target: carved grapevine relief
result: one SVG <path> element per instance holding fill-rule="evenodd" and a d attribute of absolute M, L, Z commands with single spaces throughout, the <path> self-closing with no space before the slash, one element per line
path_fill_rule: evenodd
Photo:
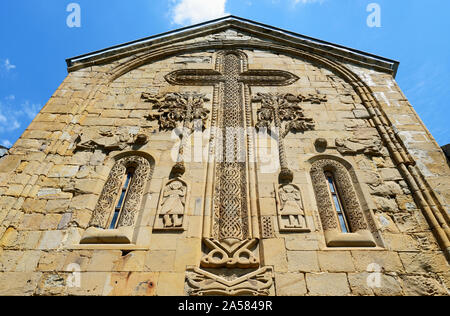
<path fill-rule="evenodd" d="M 203 131 L 206 127 L 206 122 L 210 111 L 204 107 L 204 102 L 210 101 L 204 94 L 192 93 L 171 93 L 161 96 L 143 93 L 141 97 L 145 102 L 152 103 L 154 112 L 146 117 L 147 120 L 154 121 L 158 121 L 160 130 L 173 130 L 182 126 L 182 132 L 180 136 L 181 140 L 177 162 L 173 169 L 174 176 L 182 176 L 185 172 L 185 159 L 184 154 L 186 150 L 187 141 L 191 134 L 196 130 Z"/>
<path fill-rule="evenodd" d="M 262 131 L 268 131 L 278 134 L 278 143 L 281 169 L 280 176 L 281 181 L 293 182 L 293 172 L 289 169 L 285 150 L 284 139 L 290 132 L 294 133 L 314 130 L 315 126 L 313 119 L 305 117 L 303 110 L 299 104 L 307 99 L 301 95 L 285 94 L 259 93 L 253 98 L 253 102 L 262 104 L 257 114 L 258 118 L 256 125 L 257 130 Z M 326 101 L 326 97 L 322 96 L 313 97 L 311 96 L 308 100 L 315 103 L 319 102 Z M 271 128 L 274 124 L 275 131 Z"/>
<path fill-rule="evenodd" d="M 132 166 L 135 170 L 126 199 L 124 202 L 124 207 L 118 222 L 118 228 L 123 227 L 134 226 L 136 215 L 139 209 L 146 183 L 152 177 L 152 168 L 148 160 L 139 156 L 130 156 L 118 160 L 112 169 L 98 201 L 91 220 L 88 227 L 93 227 L 105 229 L 108 225 L 108 221 L 117 201 L 122 184 L 122 180 L 128 168 Z"/>

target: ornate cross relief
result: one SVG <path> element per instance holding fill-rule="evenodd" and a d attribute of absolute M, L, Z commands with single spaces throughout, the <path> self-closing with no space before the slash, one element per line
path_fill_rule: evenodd
<path fill-rule="evenodd" d="M 211 204 L 205 203 L 204 245 L 208 249 L 200 264 L 200 268 L 188 270 L 187 283 L 190 288 L 189 293 L 193 295 L 223 294 L 240 295 L 268 295 L 272 285 L 273 269 L 265 267 L 257 270 L 260 265 L 258 250 L 258 242 L 261 237 L 258 232 L 259 224 L 254 221 L 258 213 L 255 205 L 248 197 L 256 198 L 254 174 L 249 157 L 254 155 L 253 139 L 247 130 L 252 126 L 251 112 L 249 98 L 249 86 L 280 86 L 289 85 L 297 81 L 298 77 L 288 72 L 277 70 L 247 70 L 247 56 L 239 51 L 223 51 L 218 53 L 215 70 L 196 69 L 175 71 L 165 76 L 168 82 L 175 85 L 214 86 L 214 96 L 209 163 L 215 167 L 208 166 L 207 189 L 212 199 Z M 222 269 L 253 269 L 248 272 L 243 272 L 242 276 L 236 277 L 233 271 L 229 271 Z M 220 269 L 215 272 L 207 272 L 201 268 Z"/>

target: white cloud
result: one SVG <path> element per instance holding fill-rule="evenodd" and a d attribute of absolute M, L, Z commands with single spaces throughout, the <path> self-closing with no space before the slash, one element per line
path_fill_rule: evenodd
<path fill-rule="evenodd" d="M 172 0 L 173 5 L 172 12 L 172 23 L 176 24 L 183 25 L 195 24 L 229 15 L 225 10 L 227 0 Z"/>
<path fill-rule="evenodd" d="M 7 148 L 11 148 L 13 144 L 8 140 L 2 140 L 1 145 Z"/>
<path fill-rule="evenodd" d="M 11 71 L 9 70 L 14 69 L 17 67 L 15 65 L 11 64 L 10 60 L 8 59 L 6 59 L 4 63 L 4 66 L 7 71 Z"/>
<path fill-rule="evenodd" d="M 40 104 L 32 104 L 28 101 L 25 101 L 22 105 L 23 111 L 28 117 L 30 119 L 34 119 L 40 111 L 42 107 Z"/>

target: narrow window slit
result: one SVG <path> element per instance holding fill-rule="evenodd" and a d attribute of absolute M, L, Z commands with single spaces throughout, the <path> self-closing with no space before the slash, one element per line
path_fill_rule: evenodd
<path fill-rule="evenodd" d="M 109 229 L 116 229 L 122 212 L 125 204 L 127 196 L 133 176 L 134 176 L 135 170 L 134 168 L 128 168 L 122 180 L 123 183 L 121 187 L 120 195 L 111 220 L 109 227 Z"/>
<path fill-rule="evenodd" d="M 349 233 L 351 232 L 342 202 L 341 201 L 338 190 L 337 189 L 333 174 L 330 172 L 325 172 L 325 174 L 328 184 L 330 194 L 333 202 L 333 206 L 338 218 L 338 223 L 342 233 Z"/>

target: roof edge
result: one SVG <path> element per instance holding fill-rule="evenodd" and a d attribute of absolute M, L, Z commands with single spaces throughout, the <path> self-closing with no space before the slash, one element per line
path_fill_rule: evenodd
<path fill-rule="evenodd" d="M 391 70 L 394 77 L 396 76 L 400 63 L 400 62 L 380 56 L 365 52 L 352 48 L 318 39 L 293 32 L 258 22 L 232 15 L 227 16 L 185 27 L 147 37 L 96 51 L 66 59 L 67 65 L 70 73 L 70 68 L 76 64 L 82 64 L 88 61 L 92 61 L 96 59 L 101 59 L 103 56 L 111 54 L 115 51 L 120 51 L 132 46 L 143 45 L 150 45 L 155 42 L 162 39 L 175 36 L 178 34 L 182 34 L 192 32 L 203 27 L 211 26 L 229 21 L 234 21 L 253 25 L 260 28 L 267 29 L 280 33 L 288 37 L 309 42 L 316 45 L 331 47 L 340 51 L 344 51 L 349 52 L 355 55 L 385 63 L 387 67 L 386 68 Z"/>

